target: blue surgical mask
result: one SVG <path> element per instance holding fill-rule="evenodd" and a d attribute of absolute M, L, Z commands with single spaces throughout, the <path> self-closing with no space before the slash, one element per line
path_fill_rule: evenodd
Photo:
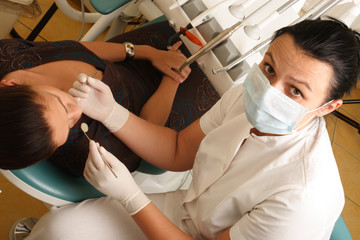
<path fill-rule="evenodd" d="M 244 82 L 243 99 L 246 116 L 249 122 L 260 132 L 274 134 L 287 134 L 297 131 L 293 128 L 298 124 L 307 113 L 315 111 L 331 102 L 329 102 L 314 110 L 310 111 L 281 92 L 277 89 L 271 86 L 268 79 L 262 72 L 258 65 L 254 63 L 254 65 L 248 74 Z M 313 115 L 310 119 L 303 124 L 298 129 L 313 119 L 314 115 Z"/>

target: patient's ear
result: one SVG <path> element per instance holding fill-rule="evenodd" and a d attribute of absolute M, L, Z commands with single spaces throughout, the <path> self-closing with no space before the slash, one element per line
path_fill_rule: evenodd
<path fill-rule="evenodd" d="M 16 79 L 2 79 L 0 82 L 3 86 L 9 86 L 22 85 L 20 81 Z"/>

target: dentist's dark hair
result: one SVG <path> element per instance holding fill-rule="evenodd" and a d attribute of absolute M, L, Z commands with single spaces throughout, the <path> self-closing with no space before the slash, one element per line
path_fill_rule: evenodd
<path fill-rule="evenodd" d="M 0 146 L 0 168 L 5 169 L 17 169 L 24 168 L 46 159 L 53 153 L 56 147 L 52 138 L 52 131 L 44 116 L 46 106 L 41 104 L 41 99 L 29 86 L 21 85 L 15 86 L 1 87 L 0 90 Z"/>
<path fill-rule="evenodd" d="M 330 88 L 328 91 L 328 98 L 324 101 L 329 101 L 333 99 L 340 99 L 354 87 L 359 77 L 360 67 L 360 52 L 359 33 L 349 28 L 343 23 L 333 18 L 329 18 L 328 20 L 306 20 L 291 26 L 284 27 L 276 32 L 274 36 L 274 40 L 278 37 L 286 33 L 290 34 L 293 38 L 296 45 L 302 49 L 307 54 L 312 57 L 331 65 L 333 69 L 333 80 L 330 84 Z"/>

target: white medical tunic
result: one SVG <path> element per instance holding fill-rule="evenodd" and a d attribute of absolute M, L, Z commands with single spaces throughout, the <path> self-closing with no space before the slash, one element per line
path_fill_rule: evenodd
<path fill-rule="evenodd" d="M 206 135 L 199 148 L 193 169 L 193 180 L 184 198 L 184 215 L 182 219 L 182 228 L 197 239 L 214 239 L 226 229 L 231 227 L 230 234 L 232 240 L 243 239 L 264 239 L 268 240 L 295 239 L 329 239 L 335 223 L 341 212 L 344 205 L 344 193 L 323 117 L 315 119 L 308 127 L 297 133 L 281 136 L 257 136 L 249 133 L 251 126 L 246 118 L 242 101 L 242 84 L 228 90 L 215 106 L 201 118 L 200 123 L 202 130 Z"/>

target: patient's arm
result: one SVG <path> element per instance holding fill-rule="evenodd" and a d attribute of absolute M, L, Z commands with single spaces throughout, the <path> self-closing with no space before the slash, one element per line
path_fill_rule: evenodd
<path fill-rule="evenodd" d="M 179 74 L 176 70 L 183 64 L 186 58 L 180 51 L 167 51 L 159 50 L 150 46 L 146 45 L 135 45 L 135 54 L 134 59 L 142 59 L 151 61 L 153 66 L 176 81 L 180 82 L 184 81 L 184 73 Z M 107 42 L 81 42 L 84 46 L 93 52 L 99 57 L 106 60 L 114 62 L 124 61 L 126 56 L 124 44 L 115 43 Z M 178 49 L 182 42 L 178 42 L 173 45 Z"/>
<path fill-rule="evenodd" d="M 156 91 L 149 99 L 144 105 L 140 113 L 140 117 L 148 121 L 158 125 L 164 126 L 170 114 L 175 96 L 179 85 L 179 83 L 174 81 L 168 75 L 164 75 L 160 84 Z M 191 71 L 190 67 L 186 67 L 182 73 L 182 82 L 187 78 Z M 178 48 L 180 47 L 181 43 L 180 41 L 172 46 L 169 52 L 179 52 Z"/>
<path fill-rule="evenodd" d="M 170 77 L 164 76 L 157 90 L 149 99 L 142 108 L 140 113 L 140 117 L 148 121 L 158 125 L 165 125 L 169 116 L 173 103 L 179 84 L 171 79 Z"/>

